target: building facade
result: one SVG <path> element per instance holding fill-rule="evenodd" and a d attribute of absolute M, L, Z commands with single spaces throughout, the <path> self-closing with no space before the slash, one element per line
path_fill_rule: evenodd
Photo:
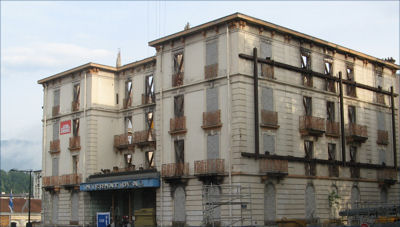
<path fill-rule="evenodd" d="M 383 60 L 242 14 L 237 13 L 149 42 L 157 50 L 156 56 L 126 65 L 113 67 L 91 63 L 39 80 L 44 87 L 43 168 L 43 219 L 45 225 L 83 225 L 96 226 L 96 212 L 110 212 L 111 218 L 116 224 L 134 221 L 136 226 L 140 226 L 146 215 L 153 217 L 145 220 L 158 226 L 247 225 L 273 225 L 281 219 L 301 219 L 309 223 L 318 223 L 338 219 L 339 210 L 358 206 L 363 202 L 399 202 L 399 187 L 397 183 L 398 105 L 398 85 L 395 73 L 400 67 L 389 60 Z"/>

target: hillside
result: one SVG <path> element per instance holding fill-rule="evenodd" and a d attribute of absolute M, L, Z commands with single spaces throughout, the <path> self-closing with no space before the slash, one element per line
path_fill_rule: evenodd
<path fill-rule="evenodd" d="M 0 192 L 10 193 L 11 189 L 13 193 L 19 193 L 28 192 L 29 190 L 29 174 L 20 172 L 7 172 L 3 170 L 0 170 Z"/>

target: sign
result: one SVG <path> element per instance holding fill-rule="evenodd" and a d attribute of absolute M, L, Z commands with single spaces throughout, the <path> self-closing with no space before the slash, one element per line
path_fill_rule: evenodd
<path fill-rule="evenodd" d="M 360 227 L 368 227 L 370 226 L 366 223 L 363 223 L 363 225 L 362 223 Z"/>
<path fill-rule="evenodd" d="M 97 227 L 107 227 L 110 223 L 110 212 L 97 212 Z"/>
<path fill-rule="evenodd" d="M 109 190 L 122 189 L 141 188 L 156 187 L 160 187 L 160 180 L 157 178 L 153 178 L 149 179 L 134 179 L 130 180 L 114 181 L 109 182 L 89 183 L 84 183 L 80 184 L 80 190 L 83 191 L 98 191 Z"/>
<path fill-rule="evenodd" d="M 71 120 L 66 120 L 68 121 L 62 121 L 60 124 L 60 133 L 61 135 L 66 134 L 72 133 L 71 132 Z"/>

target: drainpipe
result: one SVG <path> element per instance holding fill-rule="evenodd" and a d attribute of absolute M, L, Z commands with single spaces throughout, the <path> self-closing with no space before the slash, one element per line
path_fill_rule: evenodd
<path fill-rule="evenodd" d="M 43 130 L 42 137 L 43 135 L 42 142 L 42 155 L 43 155 L 42 159 L 42 163 L 43 169 L 46 169 L 46 140 L 47 132 L 46 134 L 47 128 L 47 98 L 48 86 L 45 82 L 43 85 L 44 89 L 44 93 L 43 108 Z M 46 174 L 45 172 L 44 175 Z"/>
<path fill-rule="evenodd" d="M 345 166 L 346 160 L 346 153 L 345 148 L 346 150 L 345 143 L 345 136 L 344 123 L 344 119 L 343 94 L 343 85 L 342 76 L 342 72 L 339 72 L 339 78 L 340 96 L 340 116 L 341 122 L 340 120 L 341 130 L 341 138 L 342 156 L 342 165 Z"/>
<path fill-rule="evenodd" d="M 257 159 L 259 156 L 259 116 L 258 97 L 258 69 L 257 64 L 258 66 L 257 55 L 257 48 L 253 48 L 254 70 L 253 69 L 254 75 L 254 117 L 255 137 L 255 158 Z"/>
<path fill-rule="evenodd" d="M 396 140 L 396 129 L 395 112 L 394 94 L 393 86 L 391 86 L 391 103 L 392 121 L 392 133 L 393 147 L 393 151 L 394 167 L 397 168 L 397 157 Z"/>
<path fill-rule="evenodd" d="M 85 89 L 84 100 L 84 106 L 83 104 L 84 110 L 83 108 L 84 113 L 84 117 L 86 136 L 87 134 L 87 124 L 88 126 L 86 119 L 86 111 L 87 93 L 87 74 L 85 70 L 84 75 L 84 85 Z M 85 138 L 85 145 L 84 149 L 85 151 L 83 155 L 83 164 L 84 166 L 86 161 L 87 145 L 86 147 L 87 142 L 87 138 Z M 84 205 L 83 206 L 83 227 L 85 226 L 85 215 L 86 217 L 85 208 L 85 193 L 83 196 Z M 86 179 L 86 168 L 82 168 L 83 170 L 83 175 L 82 180 Z"/>
<path fill-rule="evenodd" d="M 227 65 L 227 71 L 226 69 L 227 75 L 227 122 L 228 120 L 227 126 L 228 133 L 228 138 L 229 164 L 229 177 L 230 193 L 232 196 L 232 159 L 231 138 L 231 103 L 232 105 L 231 98 L 230 75 L 230 59 L 229 38 L 229 26 L 227 23 L 226 28 L 226 45 Z M 232 207 L 230 204 L 229 209 L 229 214 L 231 220 L 232 218 Z M 232 224 L 229 225 L 232 226 Z"/>
<path fill-rule="evenodd" d="M 164 133 L 163 126 L 163 80 L 163 76 L 161 76 L 163 64 L 162 63 L 163 55 L 163 51 L 161 48 L 160 59 L 160 72 L 158 75 L 158 77 L 160 77 L 160 85 L 159 83 L 160 89 L 160 115 L 159 119 L 160 125 L 160 152 L 160 167 L 162 170 L 163 158 L 163 153 L 162 149 L 163 145 L 163 131 Z M 161 227 L 163 227 L 164 205 L 163 188 L 164 184 L 162 179 L 160 179 L 161 199 Z"/>

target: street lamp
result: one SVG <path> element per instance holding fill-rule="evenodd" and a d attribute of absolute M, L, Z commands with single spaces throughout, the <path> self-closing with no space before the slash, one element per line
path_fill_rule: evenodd
<path fill-rule="evenodd" d="M 32 225 L 30 220 L 31 206 L 31 198 L 32 180 L 32 172 L 37 173 L 37 172 L 41 172 L 41 170 L 31 170 L 33 169 L 27 170 L 23 170 L 11 169 L 10 172 L 20 172 L 29 173 L 30 178 L 29 183 L 29 187 L 28 204 L 28 223 L 26 223 L 26 227 L 32 227 Z"/>

